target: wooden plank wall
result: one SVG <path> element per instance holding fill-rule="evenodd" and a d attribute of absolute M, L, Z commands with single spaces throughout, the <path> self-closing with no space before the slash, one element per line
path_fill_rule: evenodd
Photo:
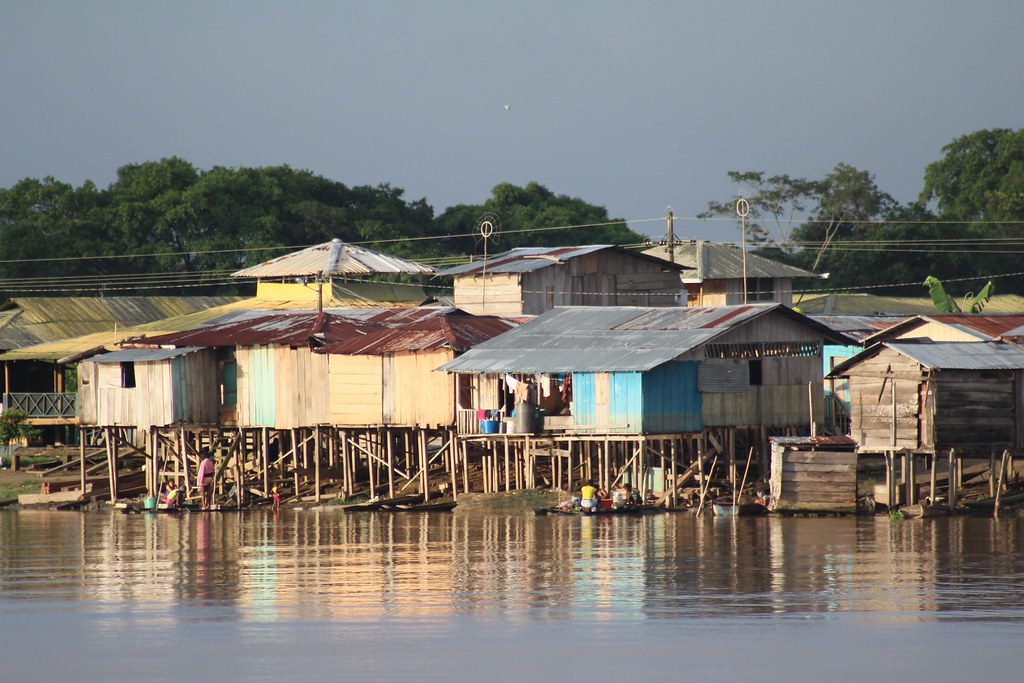
<path fill-rule="evenodd" d="M 276 392 L 272 389 L 276 384 L 273 348 L 265 346 L 237 347 L 236 352 L 238 401 L 238 427 L 273 427 L 275 423 L 275 406 Z"/>
<path fill-rule="evenodd" d="M 379 425 L 383 420 L 383 360 L 381 356 L 365 356 L 329 355 L 329 419 L 332 424 L 340 426 Z"/>
<path fill-rule="evenodd" d="M 454 354 L 448 350 L 443 349 L 435 351 L 397 354 L 385 358 L 383 364 L 383 424 L 398 426 L 453 426 L 455 421 L 455 386 L 454 375 L 433 370 L 453 358 Z"/>
<path fill-rule="evenodd" d="M 454 285 L 455 307 L 476 315 L 518 316 L 523 314 L 523 298 L 519 274 L 494 273 L 484 277 L 477 275 L 456 277 Z"/>
<path fill-rule="evenodd" d="M 932 383 L 935 400 L 935 440 L 942 451 L 953 447 L 960 451 L 972 451 L 986 455 L 993 450 L 1018 449 L 1016 417 L 1017 393 L 1014 371 L 987 372 L 946 370 L 935 372 Z"/>
<path fill-rule="evenodd" d="M 922 386 L 926 381 L 919 364 L 889 349 L 883 349 L 876 355 L 866 359 L 851 369 L 849 376 L 851 411 L 850 431 L 853 438 L 857 440 L 862 451 L 873 452 L 907 449 L 913 450 L 933 446 L 930 432 L 922 430 L 922 424 L 931 422 L 923 419 L 928 405 L 922 406 Z"/>
<path fill-rule="evenodd" d="M 330 418 L 328 408 L 328 357 L 323 354 L 315 354 L 307 347 L 290 347 L 280 346 L 274 348 L 275 383 L 275 427 L 279 429 L 289 429 L 328 423 Z"/>
<path fill-rule="evenodd" d="M 852 513 L 856 511 L 857 484 L 857 454 L 853 452 L 838 451 L 800 450 L 773 444 L 772 452 L 770 485 L 773 501 L 773 509 L 779 512 L 814 511 Z"/>

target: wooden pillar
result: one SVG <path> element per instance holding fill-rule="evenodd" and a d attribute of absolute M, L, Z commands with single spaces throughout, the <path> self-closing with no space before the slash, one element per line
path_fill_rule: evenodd
<path fill-rule="evenodd" d="M 470 491 L 469 474 L 469 454 L 468 441 L 464 441 L 462 452 L 462 470 L 463 490 L 466 494 Z"/>
<path fill-rule="evenodd" d="M 949 453 L 948 470 L 948 509 L 951 511 L 955 510 L 957 494 L 957 484 L 956 480 L 957 468 L 957 458 L 955 449 L 950 449 Z"/>
<path fill-rule="evenodd" d="M 416 433 L 417 449 L 420 471 L 420 487 L 424 503 L 428 502 L 430 497 L 429 484 L 429 460 L 427 444 L 428 442 L 426 428 L 417 428 Z"/>
<path fill-rule="evenodd" d="M 321 438 L 321 427 L 317 425 L 314 429 L 314 470 L 315 486 L 314 499 L 317 504 L 321 501 L 321 459 L 322 455 Z"/>
<path fill-rule="evenodd" d="M 387 464 L 388 492 L 389 498 L 395 498 L 395 489 L 394 472 L 395 468 L 393 447 L 394 443 L 394 435 L 392 429 L 385 429 L 384 436 L 387 440 L 386 448 L 387 454 Z"/>
<path fill-rule="evenodd" d="M 446 459 L 449 463 L 448 467 L 451 480 L 451 485 L 453 497 L 456 501 L 458 497 L 457 474 L 457 469 L 458 457 L 457 453 L 463 446 L 464 439 L 460 439 L 456 436 L 446 454 Z"/>
<path fill-rule="evenodd" d="M 85 430 L 79 426 L 79 435 L 80 473 L 80 489 L 84 498 L 86 495 L 86 472 L 87 468 L 86 459 L 86 439 Z"/>
<path fill-rule="evenodd" d="M 504 468 L 505 490 L 506 492 L 510 491 L 511 483 L 511 475 L 509 470 L 510 466 L 510 447 L 509 438 L 507 434 L 503 437 L 504 445 Z"/>
<path fill-rule="evenodd" d="M 670 471 L 669 484 L 670 488 L 668 500 L 672 507 L 677 507 L 678 503 L 677 496 L 677 488 L 676 484 L 677 478 L 677 441 L 674 437 L 671 442 L 670 461 Z"/>
<path fill-rule="evenodd" d="M 930 457 L 929 505 L 930 504 L 934 505 L 936 496 L 937 468 L 937 452 L 931 452 Z"/>

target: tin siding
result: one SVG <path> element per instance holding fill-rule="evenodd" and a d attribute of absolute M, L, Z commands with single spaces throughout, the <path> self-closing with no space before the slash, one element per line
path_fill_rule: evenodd
<path fill-rule="evenodd" d="M 643 427 L 643 411 L 642 374 L 638 372 L 618 372 L 609 374 L 609 403 L 610 429 L 617 432 L 640 433 Z"/>
<path fill-rule="evenodd" d="M 697 387 L 698 371 L 701 363 L 694 361 L 678 361 L 665 364 L 647 373 L 643 379 L 643 432 L 648 434 L 688 432 L 697 432 L 703 430 L 702 411 L 702 397 Z"/>
<path fill-rule="evenodd" d="M 249 364 L 249 380 L 247 384 L 248 394 L 247 399 L 250 409 L 250 426 L 264 426 L 271 427 L 275 426 L 275 396 L 276 390 L 274 348 L 265 346 L 258 346 L 250 348 L 248 356 Z"/>
<path fill-rule="evenodd" d="M 595 381 L 595 373 L 573 373 L 572 377 L 573 387 L 573 408 L 574 426 L 579 427 L 593 427 L 597 425 Z"/>

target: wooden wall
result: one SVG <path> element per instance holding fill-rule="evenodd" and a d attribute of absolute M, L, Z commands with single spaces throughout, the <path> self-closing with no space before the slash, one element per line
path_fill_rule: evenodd
<path fill-rule="evenodd" d="M 114 425 L 133 426 L 140 430 L 181 423 L 194 424 L 216 424 L 219 406 L 216 358 L 213 350 L 204 350 L 163 360 L 148 362 L 134 361 L 135 387 L 122 387 L 121 363 L 106 363 L 84 362 L 79 365 L 81 420 L 84 425 Z"/>
<path fill-rule="evenodd" d="M 328 355 L 329 374 L 329 417 L 331 424 L 341 426 L 355 426 L 378 425 L 383 423 L 383 357 L 377 356 Z"/>
<path fill-rule="evenodd" d="M 698 284 L 689 284 L 688 287 L 696 291 L 696 295 L 690 300 L 689 305 L 700 307 L 711 307 L 731 305 L 742 305 L 744 301 L 742 278 L 730 279 L 708 280 Z M 792 278 L 773 278 L 774 293 L 771 300 L 789 307 L 793 306 Z M 748 303 L 756 303 L 750 295 L 753 278 L 748 278 Z"/>
<path fill-rule="evenodd" d="M 926 448 L 933 445 L 930 428 L 922 430 L 921 418 L 925 416 L 926 424 L 930 425 L 930 402 L 922 370 L 916 362 L 887 348 L 851 368 L 849 375 L 850 413 L 850 434 L 859 443 L 861 451 L 880 452 L 892 450 Z"/>
<path fill-rule="evenodd" d="M 986 455 L 993 450 L 1020 449 L 1022 445 L 1018 435 L 1017 417 L 1020 413 L 1019 371 L 981 371 L 944 370 L 934 372 L 931 383 L 934 400 L 934 430 L 936 446 L 943 451 L 954 448 L 960 451 Z"/>
<path fill-rule="evenodd" d="M 328 423 L 328 361 L 322 354 L 313 354 L 308 347 L 265 346 L 239 347 L 236 351 L 238 374 L 238 427 L 258 427 L 262 426 L 287 429 Z"/>
<path fill-rule="evenodd" d="M 772 448 L 770 486 L 772 497 L 772 509 L 779 512 L 807 511 L 854 513 L 856 509 L 857 487 L 857 452 L 809 450 L 785 447 L 773 441 Z"/>
<path fill-rule="evenodd" d="M 523 297 L 519 274 L 492 273 L 485 276 L 477 275 L 460 276 L 455 279 L 454 288 L 455 307 L 475 315 L 518 316 L 523 314 Z"/>
<path fill-rule="evenodd" d="M 547 267 L 519 274 L 497 273 L 456 277 L 454 285 L 455 306 L 471 313 L 503 316 L 538 315 L 556 306 L 584 305 L 589 306 L 669 306 L 684 305 L 685 290 L 676 271 L 665 271 L 658 263 L 611 250 L 603 250 L 573 258 L 563 263 L 553 263 Z"/>
<path fill-rule="evenodd" d="M 395 354 L 383 358 L 383 424 L 395 426 L 452 426 L 455 422 L 455 376 L 444 372 L 434 372 L 434 369 L 455 357 L 449 349 L 425 352 Z"/>

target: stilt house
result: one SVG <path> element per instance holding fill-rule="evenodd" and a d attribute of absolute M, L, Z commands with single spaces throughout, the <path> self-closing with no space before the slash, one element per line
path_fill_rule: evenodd
<path fill-rule="evenodd" d="M 881 342 L 836 367 L 831 375 L 848 379 L 851 402 L 851 436 L 859 442 L 861 452 L 885 453 L 903 450 L 933 454 L 950 449 L 987 456 L 994 450 L 1019 450 L 1024 444 L 1024 367 L 1024 350 L 1015 345 L 996 342 L 938 342 L 909 340 Z"/>
<path fill-rule="evenodd" d="M 461 394 L 475 396 L 474 409 L 500 409 L 509 406 L 509 385 L 536 377 L 538 386 L 551 381 L 565 398 L 560 417 L 547 423 L 571 433 L 663 434 L 699 432 L 708 427 L 770 427 L 806 429 L 822 415 L 822 347 L 825 342 L 850 343 L 849 339 L 782 305 L 771 304 L 709 308 L 560 307 L 473 349 L 439 369 L 463 375 L 473 388 Z M 543 403 L 545 392 L 541 387 L 536 403 Z M 563 391 L 571 384 L 571 397 Z"/>
<path fill-rule="evenodd" d="M 611 245 L 591 245 L 577 247 L 519 248 L 442 271 L 437 275 L 454 277 L 455 307 L 473 314 L 509 317 L 540 314 L 557 306 L 616 306 L 631 305 L 675 307 L 686 299 L 679 275 L 686 267 L 669 263 L 661 259 Z"/>

